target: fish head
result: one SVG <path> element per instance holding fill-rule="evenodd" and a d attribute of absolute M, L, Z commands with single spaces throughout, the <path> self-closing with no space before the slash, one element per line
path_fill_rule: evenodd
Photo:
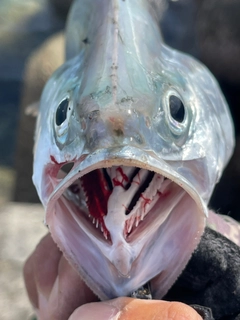
<path fill-rule="evenodd" d="M 138 31 L 134 44 L 126 29 L 126 17 L 132 5 L 122 2 L 117 12 L 118 22 L 109 24 L 109 19 L 103 20 L 97 35 L 92 32 L 91 45 L 87 44 L 77 54 L 73 54 L 53 75 L 47 83 L 42 96 L 36 130 L 33 180 L 46 211 L 45 223 L 49 226 L 53 238 L 68 260 L 77 270 L 93 291 L 103 300 L 128 295 L 150 280 L 153 297 L 161 298 L 170 288 L 186 265 L 198 243 L 204 230 L 207 213 L 207 203 L 225 165 L 231 154 L 234 142 L 232 124 L 226 103 L 215 80 L 208 70 L 193 58 L 171 49 L 162 43 L 157 24 L 153 18 L 146 23 L 149 18 L 145 11 L 131 17 L 131 22 L 137 29 L 140 24 L 147 28 L 149 37 L 143 39 L 146 30 Z M 120 35 L 115 38 L 116 24 Z"/>

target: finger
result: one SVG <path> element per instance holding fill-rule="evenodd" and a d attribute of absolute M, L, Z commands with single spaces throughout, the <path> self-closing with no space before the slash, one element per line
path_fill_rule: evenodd
<path fill-rule="evenodd" d="M 119 318 L 115 318 L 119 312 L 119 310 L 115 306 L 110 304 L 106 302 L 92 302 L 94 303 L 89 303 L 82 306 L 75 310 L 68 320 L 96 320 L 94 319 L 103 320 L 110 320 L 117 319 Z"/>
<path fill-rule="evenodd" d="M 26 262 L 23 269 L 23 273 L 25 285 L 29 299 L 31 303 L 35 309 L 38 308 L 38 296 L 36 284 L 34 277 L 34 269 L 33 265 L 34 265 L 33 261 L 34 259 L 32 255 L 31 255 Z"/>
<path fill-rule="evenodd" d="M 41 240 L 32 254 L 26 262 L 23 270 L 24 278 L 25 283 L 29 298 L 34 307 L 36 308 L 39 306 L 39 302 L 38 291 L 40 290 L 47 298 L 51 292 L 51 288 L 55 280 L 57 275 L 58 265 L 61 255 L 60 251 L 58 250 L 51 237 L 49 233 Z"/>
<path fill-rule="evenodd" d="M 98 301 L 98 299 L 86 285 L 82 280 L 79 275 L 69 264 L 58 249 L 56 245 L 53 241 L 50 234 L 47 234 L 40 242 L 33 253 L 25 264 L 24 271 L 25 282 L 30 300 L 33 305 L 42 319 L 47 319 L 66 320 L 75 309 L 83 304 L 93 301 Z"/>
<path fill-rule="evenodd" d="M 84 304 L 88 303 L 92 301 L 98 301 L 98 299 L 93 293 L 86 285 L 77 272 L 71 266 L 63 256 L 62 257 L 59 264 L 58 272 L 58 276 L 55 281 L 51 294 L 49 298 L 48 305 L 49 319 L 66 320 L 73 312 L 76 308 Z"/>
<path fill-rule="evenodd" d="M 50 294 L 55 280 L 57 276 L 58 264 L 62 254 L 57 248 L 52 239 L 49 233 L 42 239 L 32 254 L 26 262 L 23 270 L 25 283 L 29 298 L 32 304 L 35 309 L 40 315 L 48 313 L 48 298 Z M 44 316 L 42 319 L 46 318 Z"/>
<path fill-rule="evenodd" d="M 135 320 L 139 319 L 150 320 L 154 319 L 159 320 L 202 320 L 199 314 L 192 308 L 185 304 L 178 302 L 173 302 L 154 300 L 146 300 L 132 299 L 134 300 L 124 301 L 123 299 L 124 306 L 123 306 L 119 320 Z M 113 303 L 118 303 L 117 301 Z"/>
<path fill-rule="evenodd" d="M 42 239 L 36 248 L 32 255 L 33 264 L 34 272 L 34 278 L 36 282 L 37 290 L 44 296 L 46 300 L 48 300 L 53 286 L 58 274 L 58 268 L 59 262 L 62 256 L 62 254 L 53 241 L 51 235 L 49 234 Z"/>
<path fill-rule="evenodd" d="M 182 303 L 176 302 L 172 302 L 153 300 L 143 300 L 128 298 L 120 298 L 104 302 L 93 303 L 85 305 L 77 309 L 71 316 L 68 320 L 84 320 L 86 319 L 111 320 L 115 319 L 120 320 L 153 320 L 151 319 L 160 320 L 202 320 L 195 310 L 188 306 Z"/>

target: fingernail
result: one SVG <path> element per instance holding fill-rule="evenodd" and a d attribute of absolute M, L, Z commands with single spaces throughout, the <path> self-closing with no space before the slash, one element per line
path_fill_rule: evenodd
<path fill-rule="evenodd" d="M 78 319 L 85 320 L 97 320 L 95 319 L 102 320 L 117 320 L 118 316 L 119 310 L 113 306 L 103 302 L 97 302 L 95 303 L 91 303 L 84 305 L 79 308 L 70 316 L 69 320 L 80 320 Z"/>

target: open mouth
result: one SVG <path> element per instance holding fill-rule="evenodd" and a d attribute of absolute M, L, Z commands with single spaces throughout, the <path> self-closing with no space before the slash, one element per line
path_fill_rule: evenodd
<path fill-rule="evenodd" d="M 181 187 L 169 179 L 155 172 L 135 167 L 123 166 L 112 166 L 114 167 L 96 169 L 77 179 L 65 190 L 62 196 L 67 200 L 68 209 L 71 213 L 77 223 L 94 236 L 111 244 L 112 240 L 111 232 L 114 228 L 113 224 L 118 224 L 121 229 L 122 234 L 126 242 L 132 241 L 142 234 L 144 229 L 148 230 L 152 225 L 156 224 L 160 226 L 167 218 L 171 211 L 165 209 L 174 206 L 180 201 L 185 192 Z M 61 177 L 68 175 L 61 170 Z M 66 168 L 63 168 L 66 172 Z"/>
<path fill-rule="evenodd" d="M 187 190 L 187 183 L 172 173 L 162 161 L 163 169 L 156 172 L 152 170 L 156 167 L 129 160 L 110 159 L 109 161 L 98 162 L 85 166 L 87 160 L 65 164 L 52 163 L 47 175 L 50 195 L 48 199 L 46 211 L 46 222 L 49 226 L 53 238 L 65 256 L 78 271 L 95 293 L 103 300 L 129 294 L 151 279 L 151 286 L 155 297 L 162 297 L 179 274 L 179 269 L 183 268 L 197 244 L 203 231 L 205 219 L 196 202 Z"/>

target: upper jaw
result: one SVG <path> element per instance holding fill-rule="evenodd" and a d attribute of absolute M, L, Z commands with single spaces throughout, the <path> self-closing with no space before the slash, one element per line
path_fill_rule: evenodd
<path fill-rule="evenodd" d="M 176 171 L 171 165 L 175 161 L 165 161 L 157 156 L 156 154 L 131 146 L 124 146 L 122 147 L 100 149 L 90 154 L 83 154 L 78 158 L 72 157 L 72 160 L 68 159 L 63 163 L 57 164 L 56 160 L 54 160 L 48 165 L 46 165 L 43 174 L 43 178 L 41 194 L 41 198 L 45 206 L 49 206 L 50 202 L 57 200 L 62 193 L 78 178 L 83 176 L 90 172 L 100 168 L 107 168 L 115 166 L 122 166 L 137 167 L 158 173 L 180 185 L 194 200 L 199 208 L 199 210 L 203 216 L 208 216 L 208 212 L 206 204 L 203 200 L 201 194 L 189 179 L 191 176 L 191 172 L 189 169 L 189 174 L 185 169 L 186 177 Z M 65 163 L 73 163 L 73 167 L 68 174 L 63 176 L 58 179 L 58 172 Z M 44 192 L 46 184 L 48 185 L 50 182 L 53 188 L 48 188 L 48 193 Z M 50 157 L 52 161 L 52 156 L 50 156 Z M 57 170 L 54 168 L 57 166 Z M 49 169 L 49 167 L 55 170 Z M 55 172 L 52 175 L 51 172 Z"/>
<path fill-rule="evenodd" d="M 145 162 L 137 160 L 139 150 L 134 150 L 135 159 L 129 159 L 129 151 L 123 150 L 111 157 L 111 152 L 106 158 L 106 150 L 101 150 L 94 156 L 88 156 L 80 161 L 75 161 L 74 166 L 67 176 L 60 182 L 52 177 L 53 190 L 47 202 L 46 221 L 54 239 L 69 261 L 75 266 L 91 288 L 102 300 L 123 295 L 128 295 L 149 280 L 156 277 L 152 284 L 153 291 L 156 297 L 164 295 L 175 280 L 184 267 L 198 243 L 204 228 L 205 220 L 204 214 L 205 207 L 197 193 L 185 179 L 172 170 L 170 166 L 162 160 L 157 159 L 141 151 L 141 155 Z M 128 190 L 116 185 L 108 199 L 108 210 L 107 215 L 103 217 L 104 224 L 109 233 L 106 240 L 96 228 L 96 219 L 94 226 L 88 219 L 88 208 L 83 206 L 77 210 L 75 205 L 67 200 L 63 195 L 67 188 L 80 178 L 88 177 L 88 173 L 101 168 L 107 168 L 113 182 L 118 166 L 125 168 L 135 167 L 142 168 L 139 172 L 143 175 L 151 171 L 155 172 L 150 184 L 143 193 L 153 199 L 152 204 L 148 209 L 142 223 L 136 222 L 142 213 L 143 205 L 140 198 L 136 203 L 130 214 L 126 216 L 126 209 L 136 189 L 133 182 Z M 166 192 L 170 191 L 169 199 L 161 200 L 154 198 L 157 192 L 164 188 L 164 181 Z M 162 177 L 168 177 L 167 181 Z"/>

